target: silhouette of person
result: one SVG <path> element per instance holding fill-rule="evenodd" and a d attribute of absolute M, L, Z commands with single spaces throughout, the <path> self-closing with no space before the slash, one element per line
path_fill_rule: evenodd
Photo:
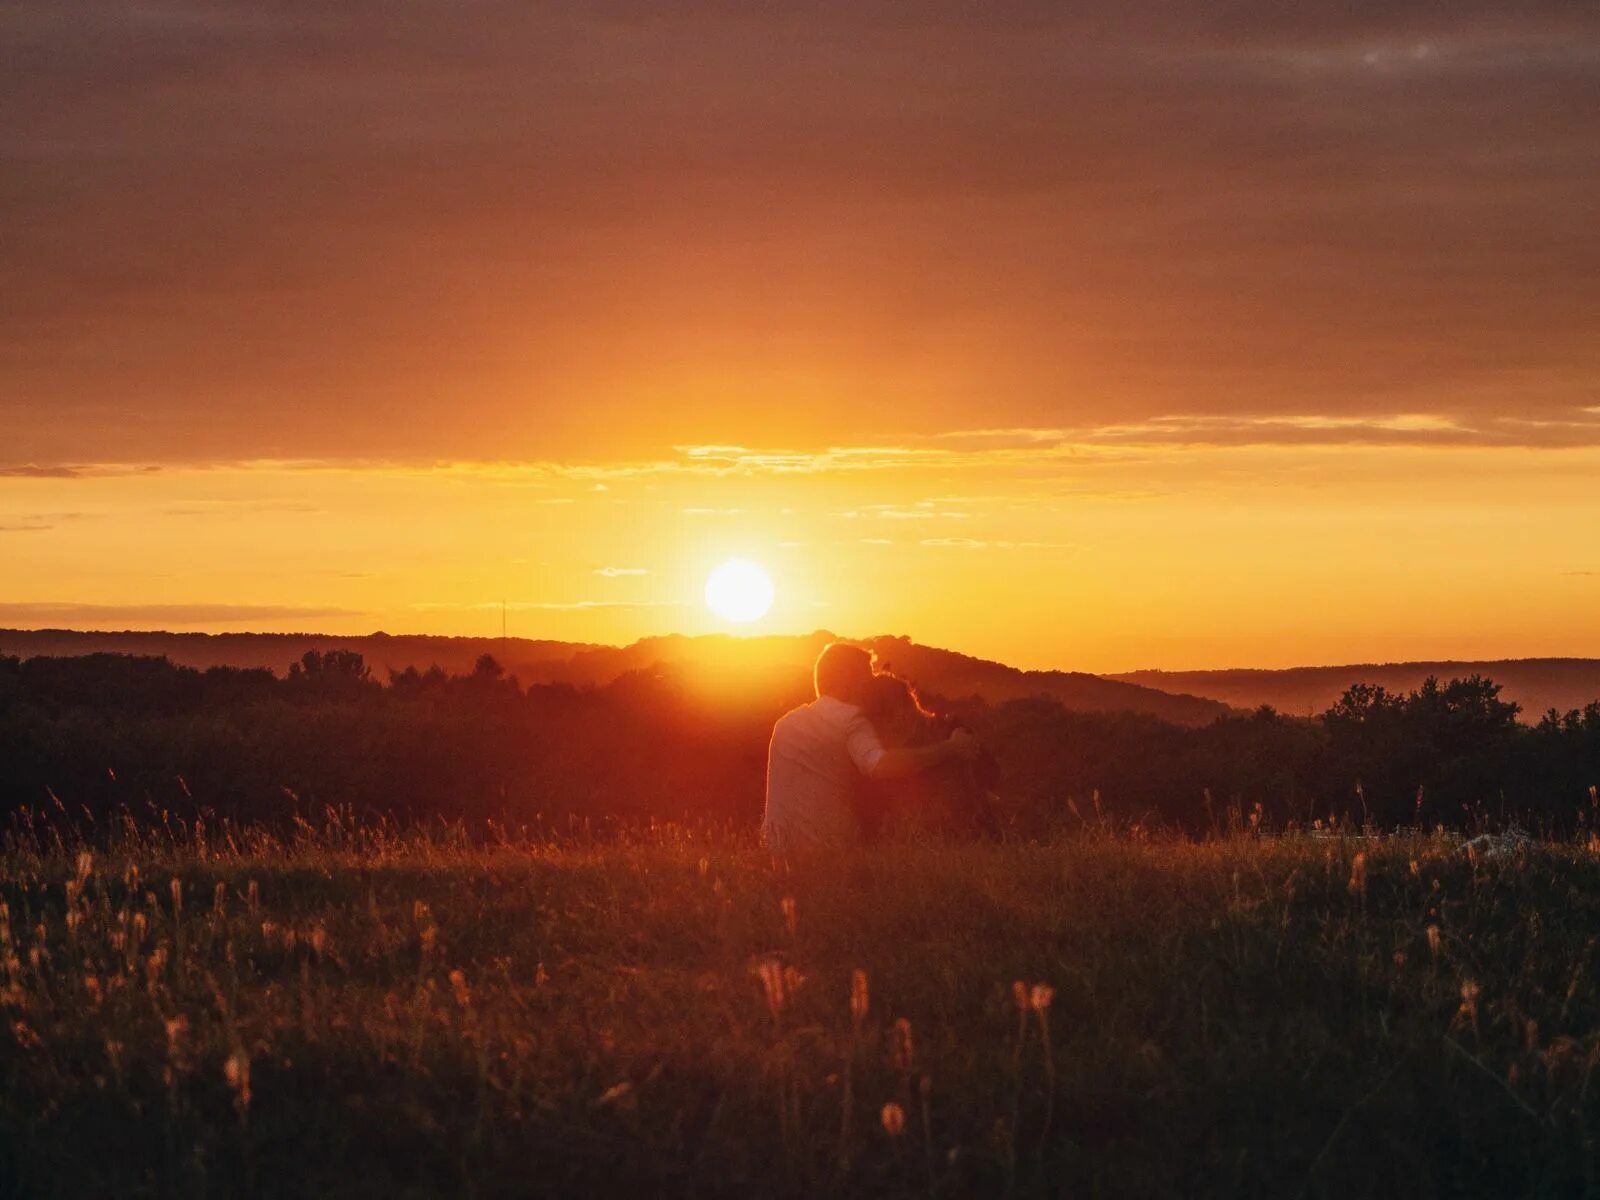
<path fill-rule="evenodd" d="M 782 854 L 831 849 L 860 844 L 861 830 L 851 800 L 860 777 L 880 781 L 904 778 L 956 760 L 972 760 L 981 752 L 968 731 L 954 729 L 947 739 L 924 745 L 886 749 L 863 708 L 874 682 L 873 659 L 865 649 L 836 642 L 823 648 L 813 669 L 816 699 L 785 714 L 776 722 L 769 745 L 766 804 L 761 829 L 763 844 Z"/>

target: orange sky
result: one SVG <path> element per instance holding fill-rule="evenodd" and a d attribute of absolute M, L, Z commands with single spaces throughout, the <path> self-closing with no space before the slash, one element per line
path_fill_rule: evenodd
<path fill-rule="evenodd" d="M 498 632 L 503 598 L 515 633 L 601 641 L 712 627 L 698 588 L 712 563 L 738 553 L 769 565 L 780 601 L 758 629 L 896 632 L 1029 665 L 1113 669 L 1600 652 L 1597 468 L 1600 464 L 1600 242 L 1592 198 L 1600 192 L 1600 27 L 1589 4 L 1431 6 L 1074 4 L 646 3 L 284 6 L 13 4 L 0 17 L 17 65 L 0 80 L 0 625 Z"/>

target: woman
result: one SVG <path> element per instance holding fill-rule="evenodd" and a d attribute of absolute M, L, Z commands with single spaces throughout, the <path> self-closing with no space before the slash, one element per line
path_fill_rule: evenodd
<path fill-rule="evenodd" d="M 955 761 L 905 779 L 886 782 L 862 780 L 857 790 L 857 814 L 865 840 L 869 843 L 889 838 L 923 835 L 973 834 L 994 829 L 991 792 L 997 771 L 992 756 L 985 752 L 974 762 Z M 911 683 L 890 673 L 876 673 L 867 685 L 860 705 L 885 748 L 915 747 L 947 739 L 957 722 L 924 709 Z"/>

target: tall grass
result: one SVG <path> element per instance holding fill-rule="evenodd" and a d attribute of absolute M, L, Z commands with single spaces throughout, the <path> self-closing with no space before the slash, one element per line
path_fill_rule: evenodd
<path fill-rule="evenodd" d="M 77 832 L 41 820 L 16 826 L 0 853 L 0 1195 L 741 1195 L 1576 1195 L 1600 1191 L 1593 1134 L 1600 1120 L 1600 995 L 1593 956 L 1600 927 L 1600 859 L 1585 845 L 1541 843 L 1489 858 L 1444 837 L 1259 839 L 1248 831 L 1198 844 L 1092 831 L 1050 843 L 911 845 L 785 866 L 730 831 L 655 826 L 601 838 L 531 827 L 405 829 L 335 816 L 278 830 L 126 823 Z"/>

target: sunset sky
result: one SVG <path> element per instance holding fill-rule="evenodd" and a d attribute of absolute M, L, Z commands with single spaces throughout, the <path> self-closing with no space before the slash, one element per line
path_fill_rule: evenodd
<path fill-rule="evenodd" d="M 1593 4 L 930 3 L 209 3 L 0 2 L 0 626 L 499 633 L 503 600 L 513 634 L 598 641 L 723 628 L 699 599 L 706 572 L 733 555 L 763 562 L 778 585 L 775 608 L 749 630 L 896 633 L 1024 665 L 1100 670 L 1600 653 L 1600 16 Z"/>

